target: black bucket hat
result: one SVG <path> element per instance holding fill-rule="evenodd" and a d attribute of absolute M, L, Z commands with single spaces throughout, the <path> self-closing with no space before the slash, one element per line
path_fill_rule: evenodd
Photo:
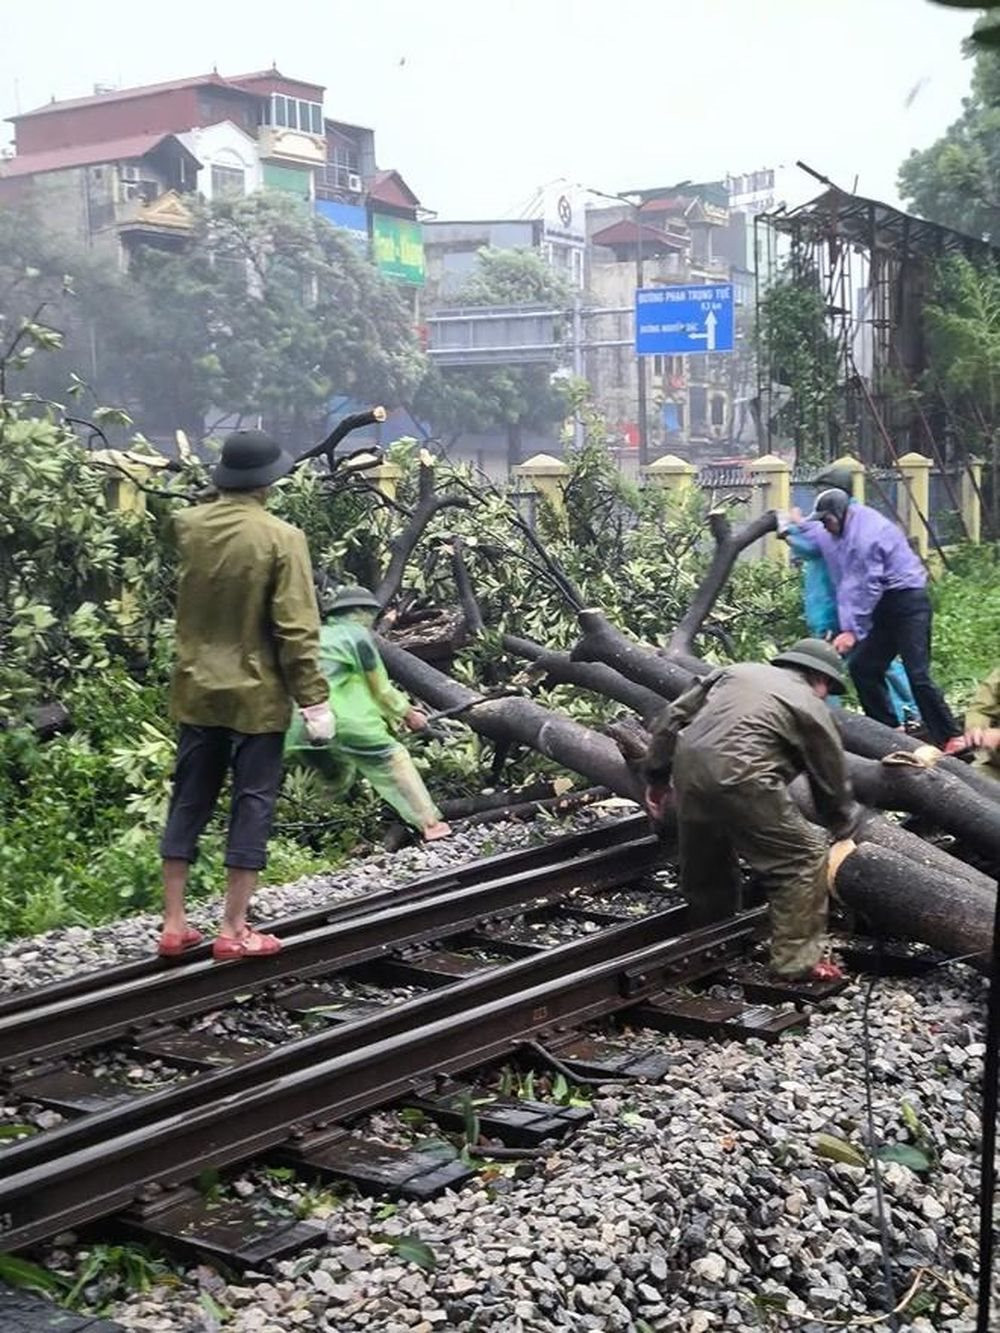
<path fill-rule="evenodd" d="M 251 429 L 234 432 L 225 439 L 220 460 L 212 474 L 212 482 L 218 489 L 237 491 L 256 489 L 270 485 L 291 471 L 296 463 L 293 457 L 265 432 Z"/>

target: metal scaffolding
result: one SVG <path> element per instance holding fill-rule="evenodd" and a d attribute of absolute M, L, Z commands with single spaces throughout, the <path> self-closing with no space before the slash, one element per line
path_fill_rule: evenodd
<path fill-rule="evenodd" d="M 929 446 L 947 462 L 948 435 L 942 404 L 936 402 L 933 387 L 924 383 L 927 366 L 923 313 L 938 259 L 961 254 L 976 262 L 1000 260 L 1000 251 L 981 240 L 910 215 L 885 204 L 831 187 L 811 202 L 793 210 L 763 214 L 755 219 L 755 285 L 758 311 L 769 286 L 780 277 L 799 277 L 816 283 L 824 301 L 827 333 L 835 349 L 837 382 L 836 405 L 823 422 L 796 421 L 797 444 L 806 430 L 817 432 L 813 441 L 830 457 L 849 451 L 877 467 L 892 463 L 894 456 L 916 449 L 926 452 Z M 768 364 L 767 347 L 761 346 L 758 366 L 762 453 L 773 448 L 774 417 L 767 407 L 777 391 L 777 367 Z M 921 402 L 913 391 L 918 385 L 924 391 Z M 792 403 L 789 412 L 802 412 Z"/>

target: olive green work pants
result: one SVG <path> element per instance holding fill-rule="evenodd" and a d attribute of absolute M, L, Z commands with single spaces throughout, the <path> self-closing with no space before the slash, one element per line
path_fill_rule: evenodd
<path fill-rule="evenodd" d="M 711 923 L 740 909 L 741 877 L 737 858 L 741 856 L 758 877 L 768 896 L 771 926 L 770 957 L 774 973 L 792 976 L 808 970 L 822 957 L 828 909 L 827 846 L 822 831 L 807 821 L 794 805 L 783 784 L 747 783 L 731 786 L 699 784 L 686 786 L 682 773 L 676 773 L 681 888 L 688 902 L 692 928 Z"/>

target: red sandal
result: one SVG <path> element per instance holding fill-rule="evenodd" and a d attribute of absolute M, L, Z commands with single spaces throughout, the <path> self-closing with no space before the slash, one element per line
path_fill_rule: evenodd
<path fill-rule="evenodd" d="M 826 982 L 846 980 L 846 975 L 837 964 L 829 960 L 821 960 L 803 973 L 788 977 L 780 978 L 787 981 Z"/>
<path fill-rule="evenodd" d="M 238 937 L 219 935 L 213 943 L 212 950 L 215 961 L 230 961 L 274 955 L 282 949 L 282 943 L 276 936 L 262 933 L 248 928 Z"/>
<path fill-rule="evenodd" d="M 202 942 L 203 936 L 201 932 L 192 927 L 188 927 L 183 932 L 169 931 L 162 931 L 158 945 L 158 954 L 162 957 L 178 957 L 187 950 Z"/>

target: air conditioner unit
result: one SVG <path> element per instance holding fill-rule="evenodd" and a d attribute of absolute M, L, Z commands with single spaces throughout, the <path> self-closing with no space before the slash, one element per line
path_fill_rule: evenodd
<path fill-rule="evenodd" d="M 353 173 L 349 173 L 347 178 L 348 188 L 352 192 L 358 193 L 362 192 L 363 186 L 362 178 L 357 174 Z"/>

